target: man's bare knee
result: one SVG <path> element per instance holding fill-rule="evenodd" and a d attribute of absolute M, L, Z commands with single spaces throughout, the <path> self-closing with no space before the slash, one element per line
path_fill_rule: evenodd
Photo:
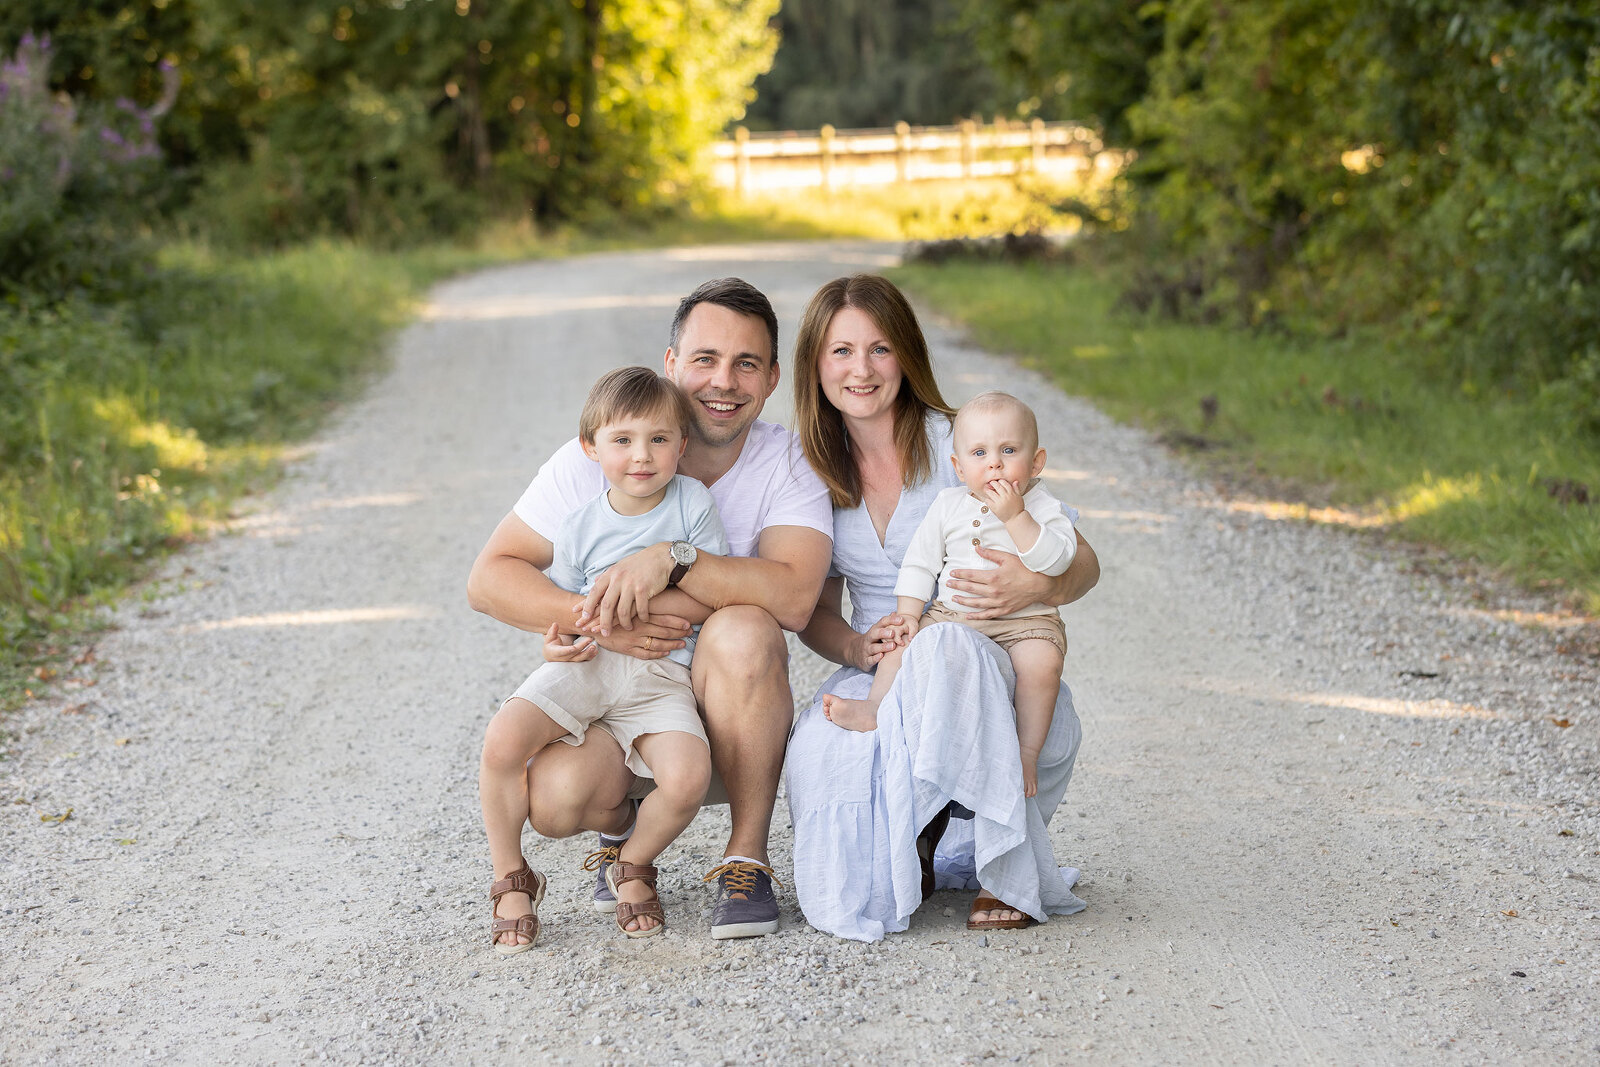
<path fill-rule="evenodd" d="M 621 803 L 626 793 L 625 785 L 614 790 L 616 797 L 601 797 L 601 793 L 611 788 L 606 776 L 595 773 L 594 761 L 579 749 L 557 743 L 548 747 L 535 757 L 528 776 L 529 822 L 535 831 L 546 837 L 564 838 L 584 830 L 584 818 L 597 807 L 613 807 Z"/>
<path fill-rule="evenodd" d="M 569 837 L 581 831 L 585 806 L 580 799 L 564 791 L 551 790 L 547 792 L 542 788 L 549 783 L 541 782 L 537 785 L 530 784 L 529 801 L 529 824 L 536 832 L 545 837 L 555 839 Z"/>
<path fill-rule="evenodd" d="M 754 685 L 770 683 L 776 679 L 787 680 L 788 656 L 783 631 L 774 618 L 762 608 L 745 605 L 734 605 L 717 611 L 704 623 L 696 645 L 694 664 L 697 681 L 714 677 L 723 684 Z"/>

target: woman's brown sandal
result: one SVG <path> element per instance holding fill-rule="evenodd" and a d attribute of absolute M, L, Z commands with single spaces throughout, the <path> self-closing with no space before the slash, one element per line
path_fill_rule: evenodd
<path fill-rule="evenodd" d="M 976 914 L 998 910 L 1021 911 L 997 899 L 986 892 L 980 892 L 978 896 L 973 900 L 965 927 L 970 930 L 989 930 L 1024 929 L 1035 925 L 1035 920 L 1024 912 L 1019 919 L 975 919 Z"/>
<path fill-rule="evenodd" d="M 664 931 L 666 927 L 663 909 L 658 894 L 655 893 L 658 870 L 655 866 L 628 864 L 618 860 L 606 868 L 606 879 L 608 886 L 617 898 L 615 920 L 619 929 L 629 938 L 642 938 L 656 935 Z M 652 891 L 651 899 L 636 903 L 624 902 L 618 890 L 620 886 L 631 880 L 643 881 Z M 626 925 L 631 919 L 649 917 L 657 920 L 656 925 L 630 930 Z"/>
<path fill-rule="evenodd" d="M 491 938 L 496 952 L 502 955 L 518 954 L 534 947 L 541 929 L 537 911 L 546 891 L 546 879 L 541 873 L 532 871 L 524 860 L 520 869 L 514 871 L 505 878 L 494 881 L 491 886 Z M 524 893 L 529 897 L 531 909 L 529 914 L 513 918 L 499 918 L 497 912 L 499 899 L 508 893 Z M 513 940 L 507 943 L 499 939 L 508 932 L 516 937 L 526 936 L 528 941 Z"/>

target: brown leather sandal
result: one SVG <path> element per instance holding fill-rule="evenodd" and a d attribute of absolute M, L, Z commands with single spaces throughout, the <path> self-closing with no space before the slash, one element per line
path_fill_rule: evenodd
<path fill-rule="evenodd" d="M 965 927 L 970 930 L 989 930 L 1024 929 L 1034 925 L 1036 921 L 1025 913 L 1018 919 L 990 919 L 978 920 L 973 918 L 977 913 L 1002 909 L 1016 911 L 1020 910 L 995 898 L 986 892 L 982 892 L 973 900 Z"/>
<path fill-rule="evenodd" d="M 496 952 L 502 955 L 513 955 L 532 949 L 536 942 L 542 926 L 536 912 L 546 891 L 546 879 L 542 874 L 531 870 L 524 859 L 521 867 L 504 878 L 493 882 L 491 886 L 491 938 Z M 529 896 L 531 908 L 530 914 L 513 918 L 499 918 L 497 912 L 499 899 L 508 893 L 523 893 Z M 528 937 L 528 942 L 513 941 L 508 943 L 498 940 L 505 933 Z"/>
<path fill-rule="evenodd" d="M 659 897 L 655 892 L 658 870 L 655 866 L 627 864 L 619 860 L 606 868 L 606 881 L 613 894 L 618 898 L 615 911 L 615 920 L 619 929 L 629 938 L 642 938 L 657 935 L 666 929 L 664 914 Z M 641 880 L 652 890 L 653 898 L 637 903 L 630 903 L 622 900 L 617 888 L 631 880 Z M 625 924 L 635 917 L 654 917 L 658 925 L 631 930 Z"/>

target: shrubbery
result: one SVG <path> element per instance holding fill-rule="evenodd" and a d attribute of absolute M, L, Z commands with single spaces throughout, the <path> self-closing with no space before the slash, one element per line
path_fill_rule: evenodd
<path fill-rule="evenodd" d="M 1118 0 L 988 0 L 970 7 L 982 44 L 1042 111 L 1092 117 L 1140 153 L 1129 180 L 1139 261 L 1134 298 L 1147 306 L 1255 325 L 1304 324 L 1333 332 L 1366 325 L 1431 344 L 1439 372 L 1470 390 L 1541 394 L 1553 410 L 1600 433 L 1600 2 L 1561 0 L 1532 5 L 1500 0 L 1465 6 L 1432 0 L 1250 0 L 1222 5 L 1206 0 L 1130 5 Z"/>
<path fill-rule="evenodd" d="M 27 35 L 11 57 L 0 63 L 0 175 L 5 193 L 0 199 L 0 290 L 17 299 L 54 300 L 76 290 L 104 291 L 122 286 L 129 271 L 147 256 L 150 248 L 139 239 L 149 221 L 150 193 L 160 154 L 155 140 L 155 121 L 171 102 L 170 94 L 151 109 L 143 109 L 122 98 L 113 105 L 77 106 L 68 95 L 52 91 L 48 83 L 50 42 Z"/>

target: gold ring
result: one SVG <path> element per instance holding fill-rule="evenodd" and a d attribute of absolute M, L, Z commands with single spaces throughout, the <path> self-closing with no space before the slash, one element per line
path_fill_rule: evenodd
<path fill-rule="evenodd" d="M 653 636 L 647 635 L 644 639 L 644 649 L 653 651 Z"/>

